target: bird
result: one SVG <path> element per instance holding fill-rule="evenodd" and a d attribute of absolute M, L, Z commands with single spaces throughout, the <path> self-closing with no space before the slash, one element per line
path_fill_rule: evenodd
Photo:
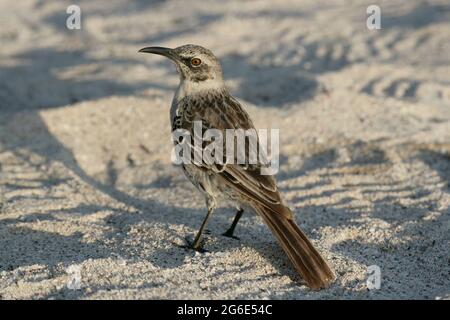
<path fill-rule="evenodd" d="M 209 219 L 219 203 L 224 200 L 232 202 L 238 210 L 230 228 L 222 235 L 234 238 L 235 229 L 245 210 L 250 209 L 260 216 L 270 229 L 294 267 L 309 288 L 317 290 L 328 287 L 335 279 L 335 275 L 327 263 L 295 221 L 293 212 L 284 204 L 274 175 L 261 175 L 261 163 L 251 164 L 239 164 L 235 162 L 222 164 L 214 164 L 194 161 L 190 163 L 182 163 L 181 167 L 187 177 L 198 190 L 204 195 L 207 209 L 207 213 L 193 241 L 188 241 L 188 247 L 199 252 L 204 252 L 202 237 Z M 204 127 L 223 131 L 229 129 L 255 129 L 253 123 L 249 115 L 238 101 L 229 92 L 225 84 L 219 59 L 208 49 L 198 45 L 188 44 L 173 48 L 153 46 L 140 49 L 139 52 L 154 54 L 166 57 L 174 62 L 180 78 L 170 109 L 170 118 L 172 130 L 185 130 L 194 135 L 194 122 L 200 121 Z M 182 141 L 175 141 L 176 145 Z"/>

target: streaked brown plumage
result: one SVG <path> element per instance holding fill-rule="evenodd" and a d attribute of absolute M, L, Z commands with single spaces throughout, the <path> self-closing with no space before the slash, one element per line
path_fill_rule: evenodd
<path fill-rule="evenodd" d="M 244 207 L 249 207 L 259 214 L 275 236 L 298 272 L 311 288 L 318 289 L 328 286 L 334 280 L 334 275 L 325 261 L 313 246 L 305 234 L 300 230 L 296 224 L 291 210 L 283 204 L 274 176 L 268 175 L 261 175 L 261 164 L 245 165 L 238 165 L 235 160 L 234 164 L 208 164 L 204 162 L 186 164 L 182 165 L 185 174 L 198 189 L 204 193 L 208 209 L 208 213 L 192 245 L 193 249 L 201 250 L 201 235 L 208 219 L 215 208 L 218 200 L 224 198 L 236 202 L 239 208 Z M 170 114 L 173 129 L 182 129 L 190 131 L 193 137 L 193 127 L 194 121 L 201 121 L 205 129 L 211 128 L 220 130 L 224 133 L 226 129 L 250 129 L 255 128 L 249 116 L 241 106 L 228 92 L 223 81 L 220 63 L 209 50 L 199 46 L 187 45 L 173 49 L 154 47 L 145 48 L 140 51 L 163 55 L 174 61 L 180 74 L 180 85 L 174 98 Z M 241 209 L 232 225 L 225 235 L 232 236 L 236 224 L 242 214 Z"/>

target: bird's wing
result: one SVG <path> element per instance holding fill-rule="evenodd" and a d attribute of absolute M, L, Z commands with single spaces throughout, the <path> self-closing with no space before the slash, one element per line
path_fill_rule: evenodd
<path fill-rule="evenodd" d="M 274 212 L 284 214 L 287 218 L 291 218 L 292 212 L 283 205 L 274 177 L 271 175 L 261 175 L 261 163 L 241 165 L 237 164 L 236 157 L 231 164 L 207 164 L 203 161 L 195 164 L 200 168 L 209 171 L 220 176 L 224 183 L 228 185 L 245 198 L 249 200 L 260 204 Z M 189 101 L 184 101 L 185 105 L 185 112 L 181 114 L 180 124 L 183 129 L 190 130 L 192 135 L 193 125 L 194 121 L 201 121 L 205 129 L 217 129 L 222 131 L 225 140 L 225 129 L 255 129 L 251 120 L 247 113 L 241 106 L 238 101 L 227 94 L 222 94 L 219 96 L 209 96 L 203 97 L 201 101 L 197 99 Z M 246 159 L 248 159 L 248 143 L 246 143 Z M 224 150 L 224 157 L 226 153 Z"/>

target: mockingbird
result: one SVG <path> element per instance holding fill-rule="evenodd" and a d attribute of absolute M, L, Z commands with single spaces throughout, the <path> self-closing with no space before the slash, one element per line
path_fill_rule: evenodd
<path fill-rule="evenodd" d="M 333 281 L 335 275 L 304 233 L 296 225 L 292 211 L 283 203 L 273 175 L 261 175 L 261 164 L 214 163 L 212 164 L 202 161 L 198 163 L 183 163 L 182 168 L 186 176 L 205 196 L 208 212 L 193 242 L 189 244 L 192 249 L 202 251 L 201 235 L 209 218 L 216 207 L 217 201 L 224 198 L 235 202 L 239 210 L 231 226 L 224 235 L 233 236 L 234 229 L 243 212 L 242 208 L 251 208 L 261 217 L 278 240 L 282 248 L 308 286 L 315 289 L 326 287 Z M 139 51 L 165 56 L 174 62 L 180 77 L 180 83 L 173 100 L 170 111 L 172 130 L 182 129 L 193 133 L 194 121 L 201 121 L 204 127 L 223 131 L 227 129 L 254 129 L 251 119 L 236 99 L 230 95 L 224 84 L 220 62 L 209 49 L 195 45 L 185 45 L 173 49 L 161 47 L 146 47 Z"/>

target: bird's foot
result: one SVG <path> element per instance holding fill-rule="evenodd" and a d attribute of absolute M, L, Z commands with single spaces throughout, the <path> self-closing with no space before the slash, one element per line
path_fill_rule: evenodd
<path fill-rule="evenodd" d="M 223 236 L 237 240 L 240 240 L 240 238 L 236 236 L 234 236 L 232 231 L 228 230 L 222 234 Z"/>
<path fill-rule="evenodd" d="M 180 245 L 181 248 L 189 250 L 193 250 L 201 253 L 205 253 L 209 251 L 203 248 L 204 241 L 202 240 L 197 244 L 195 246 L 194 241 L 190 240 L 189 237 L 185 237 L 186 244 L 184 245 Z"/>

